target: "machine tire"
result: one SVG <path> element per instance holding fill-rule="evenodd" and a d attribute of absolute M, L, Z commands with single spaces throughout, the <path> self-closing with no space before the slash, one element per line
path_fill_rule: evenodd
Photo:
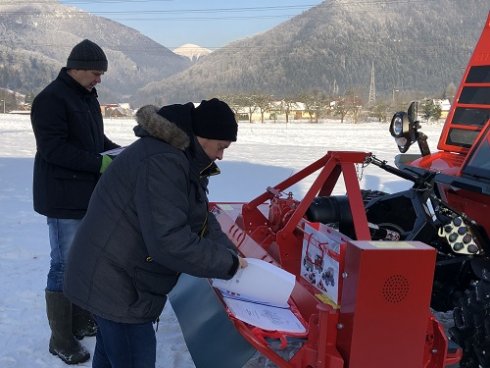
<path fill-rule="evenodd" d="M 490 368 L 490 317 L 490 283 L 486 281 L 480 280 L 473 283 L 472 285 L 457 302 L 453 313 L 454 319 L 454 327 L 450 328 L 450 333 L 454 341 L 462 347 L 463 351 L 463 357 L 460 363 L 460 368 Z"/>

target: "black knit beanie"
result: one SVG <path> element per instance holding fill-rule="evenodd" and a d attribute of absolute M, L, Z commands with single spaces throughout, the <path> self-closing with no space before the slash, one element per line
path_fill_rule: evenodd
<path fill-rule="evenodd" d="M 103 50 L 95 43 L 87 39 L 86 39 L 75 45 L 70 54 L 68 58 L 66 67 L 69 69 L 96 70 L 99 71 L 107 71 L 108 66 L 108 62 L 105 54 Z"/>
<path fill-rule="evenodd" d="M 203 100 L 193 113 L 193 121 L 192 123 L 194 134 L 199 137 L 218 140 L 233 141 L 237 141 L 237 135 L 238 125 L 236 121 L 234 112 L 231 109 L 226 103 L 216 98 L 209 100 Z"/>

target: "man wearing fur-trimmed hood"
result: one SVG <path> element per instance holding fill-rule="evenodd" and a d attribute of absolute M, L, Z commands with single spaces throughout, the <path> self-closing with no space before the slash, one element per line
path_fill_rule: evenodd
<path fill-rule="evenodd" d="M 88 210 L 74 239 L 65 276 L 65 294 L 74 303 L 93 313 L 99 327 L 92 367 L 155 367 L 156 342 L 152 323 L 157 320 L 165 304 L 167 295 L 177 282 L 180 272 L 198 277 L 231 279 L 239 267 L 246 267 L 246 261 L 238 256 L 236 248 L 222 231 L 215 217 L 208 210 L 207 186 L 209 174 L 220 173 L 214 161 L 222 159 L 224 150 L 237 138 L 237 125 L 234 114 L 226 103 L 215 98 L 203 101 L 196 109 L 192 103 L 165 106 L 159 109 L 150 105 L 142 107 L 136 114 L 137 126 L 133 129 L 139 139 L 122 151 L 102 176 L 91 198 Z"/>

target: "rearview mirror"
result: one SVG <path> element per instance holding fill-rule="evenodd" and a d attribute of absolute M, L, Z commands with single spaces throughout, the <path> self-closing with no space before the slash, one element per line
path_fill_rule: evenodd
<path fill-rule="evenodd" d="M 419 102 L 417 101 L 412 101 L 408 109 L 408 116 L 410 121 L 413 122 L 419 121 L 419 117 L 418 112 Z"/>

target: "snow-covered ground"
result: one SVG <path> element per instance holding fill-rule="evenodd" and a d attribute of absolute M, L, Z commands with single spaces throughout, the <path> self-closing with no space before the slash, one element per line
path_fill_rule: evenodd
<path fill-rule="evenodd" d="M 28 116 L 0 114 L 0 368 L 67 367 L 62 361 L 48 353 L 49 329 L 45 314 L 44 290 L 49 263 L 49 247 L 46 220 L 32 210 L 32 171 L 35 143 Z M 375 123 L 343 124 L 336 122 L 323 122 L 319 124 L 299 123 L 275 123 L 258 124 L 240 123 L 238 139 L 225 153 L 224 161 L 218 163 L 223 173 L 210 181 L 210 200 L 215 201 L 248 201 L 264 191 L 267 186 L 276 184 L 307 165 L 323 156 L 327 151 L 342 150 L 368 151 L 391 164 L 398 151 L 394 142 L 388 131 L 388 124 Z M 158 342 L 157 367 L 190 368 L 195 367 L 186 348 L 179 326 L 169 304 L 162 315 L 157 335 Z M 362 188 L 377 189 L 391 192 L 408 187 L 409 183 L 385 173 L 379 168 L 369 166 L 359 171 Z M 112 140 L 122 145 L 130 144 L 135 138 L 132 129 L 135 124 L 133 120 L 109 120 L 105 121 L 106 133 Z M 428 135 L 430 147 L 434 150 L 443 124 L 430 124 L 423 127 L 424 133 Z M 300 199 L 312 180 L 307 180 L 304 184 L 295 188 L 294 196 Z M 85 338 L 82 342 L 91 352 L 94 347 L 96 338 Z M 345 192 L 340 184 L 333 193 L 338 194 Z M 91 367 L 90 361 L 80 366 Z"/>

